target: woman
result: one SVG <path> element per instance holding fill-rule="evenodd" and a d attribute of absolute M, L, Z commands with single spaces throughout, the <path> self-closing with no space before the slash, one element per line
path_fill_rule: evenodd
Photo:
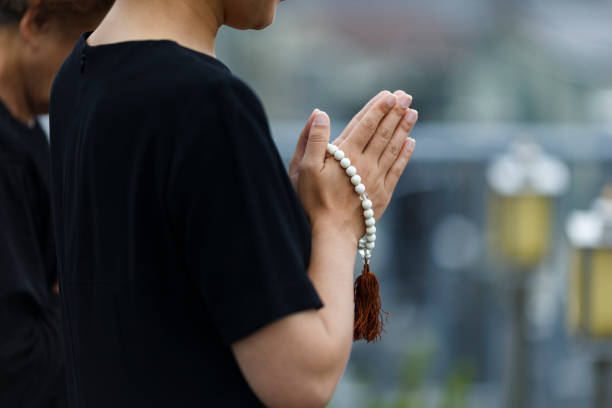
<path fill-rule="evenodd" d="M 48 111 L 51 82 L 62 61 L 68 54 L 80 32 L 96 25 L 110 6 L 110 1 L 22 0 L 0 0 L 0 407 L 48 407 L 65 406 L 65 379 L 59 332 L 59 299 L 54 287 L 57 281 L 55 252 L 52 228 L 49 180 L 49 147 L 46 137 L 35 117 Z"/>
<path fill-rule="evenodd" d="M 250 89 L 214 57 L 214 39 L 221 24 L 241 29 L 263 28 L 272 22 L 278 0 L 118 0 L 96 31 L 81 38 L 54 81 L 51 108 L 51 143 L 61 291 L 64 301 L 70 401 L 73 407 L 321 407 L 329 401 L 349 356 L 353 332 L 353 270 L 358 238 L 364 233 L 361 205 L 341 167 L 325 154 L 330 136 L 329 116 L 315 109 L 301 135 L 288 178 L 272 140 L 262 105 Z M 408 136 L 417 118 L 408 94 L 383 92 L 367 104 L 337 141 L 360 171 L 380 217 L 415 146 Z"/>

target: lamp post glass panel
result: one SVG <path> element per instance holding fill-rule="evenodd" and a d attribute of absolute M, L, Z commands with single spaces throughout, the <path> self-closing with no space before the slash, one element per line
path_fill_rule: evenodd
<path fill-rule="evenodd" d="M 573 334 L 593 338 L 612 338 L 612 186 L 608 186 L 604 190 L 603 196 L 595 201 L 590 211 L 575 211 L 570 215 L 567 225 L 567 233 L 572 249 L 572 257 L 569 286 L 568 317 L 569 328 Z"/>
<path fill-rule="evenodd" d="M 522 270 L 529 269 L 539 264 L 549 251 L 554 207 L 554 200 L 566 190 L 569 180 L 569 173 L 565 164 L 543 152 L 538 145 L 526 142 L 518 142 L 512 145 L 510 152 L 500 157 L 491 164 L 487 172 L 487 177 L 491 191 L 490 202 L 490 228 L 494 251 L 504 260 L 516 268 Z"/>
<path fill-rule="evenodd" d="M 572 249 L 572 258 L 570 274 L 567 315 L 570 332 L 580 339 L 586 340 L 589 346 L 588 350 L 593 354 L 593 406 L 597 408 L 609 407 L 612 400 L 608 386 L 612 375 L 612 359 L 608 342 L 612 337 L 612 186 L 606 186 L 600 198 L 596 199 L 590 211 L 574 211 L 570 216 L 567 223 L 567 233 Z"/>
<path fill-rule="evenodd" d="M 565 164 L 543 152 L 537 144 L 526 142 L 516 142 L 511 147 L 510 151 L 492 162 L 487 171 L 487 177 L 490 189 L 489 206 L 489 224 L 492 247 L 499 261 L 503 261 L 515 271 L 530 272 L 546 257 L 550 250 L 554 210 L 554 202 L 567 188 L 569 180 L 569 172 Z M 520 273 L 509 280 L 511 292 L 512 330 L 512 339 L 506 388 L 506 408 L 523 408 L 529 406 L 528 378 L 529 350 L 525 309 L 527 293 L 526 288 L 527 273 Z"/>

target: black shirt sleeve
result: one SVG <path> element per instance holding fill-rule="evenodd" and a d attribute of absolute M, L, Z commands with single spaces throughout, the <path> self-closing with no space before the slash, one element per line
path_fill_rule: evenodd
<path fill-rule="evenodd" d="M 260 102 L 248 87 L 234 77 L 218 82 L 203 100 L 193 135 L 177 135 L 177 147 L 170 177 L 169 198 L 171 217 L 176 230 L 187 269 L 197 285 L 214 322 L 224 341 L 230 344 L 248 335 L 267 324 L 295 312 L 322 307 L 321 301 L 306 273 L 310 255 L 310 230 L 308 222 L 271 137 L 266 117 Z"/>

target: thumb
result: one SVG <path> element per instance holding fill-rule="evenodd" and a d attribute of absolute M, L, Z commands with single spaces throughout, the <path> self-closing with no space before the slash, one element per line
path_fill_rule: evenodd
<path fill-rule="evenodd" d="M 299 164 L 302 160 L 304 155 L 308 138 L 313 121 L 316 114 L 319 110 L 315 109 L 311 114 L 299 137 L 294 154 L 291 161 L 290 165 L 290 169 L 296 169 Z"/>
<path fill-rule="evenodd" d="M 318 111 L 315 115 L 310 130 L 306 145 L 304 156 L 304 161 L 310 163 L 318 163 L 323 164 L 327 150 L 327 146 L 330 139 L 330 120 L 327 114 L 322 111 Z"/>

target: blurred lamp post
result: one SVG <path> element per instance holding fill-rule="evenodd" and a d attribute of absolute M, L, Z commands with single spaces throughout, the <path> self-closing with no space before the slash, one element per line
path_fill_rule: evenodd
<path fill-rule="evenodd" d="M 489 166 L 487 176 L 491 190 L 490 204 L 492 229 L 495 248 L 505 260 L 520 270 L 529 270 L 540 263 L 549 252 L 554 210 L 554 200 L 567 189 L 570 174 L 564 163 L 544 153 L 538 145 L 525 142 L 518 142 L 512 145 L 510 152 L 500 157 Z"/>
<path fill-rule="evenodd" d="M 572 249 L 572 265 L 570 273 L 568 311 L 569 326 L 572 333 L 578 337 L 588 340 L 612 340 L 612 186 L 606 186 L 600 198 L 596 199 L 590 211 L 576 211 L 571 214 L 567 223 L 567 233 Z M 601 352 L 604 348 L 595 347 L 594 372 L 594 407 L 608 407 L 612 400 L 608 396 L 608 387 L 612 370 L 612 364 L 605 352 Z"/>
<path fill-rule="evenodd" d="M 495 252 L 519 274 L 512 278 L 512 314 L 513 334 L 509 381 L 506 388 L 506 408 L 523 408 L 528 406 L 527 378 L 529 373 L 527 366 L 529 360 L 525 309 L 526 301 L 526 281 L 529 272 L 537 267 L 548 254 L 551 246 L 552 227 L 555 214 L 554 207 L 555 201 L 567 188 L 569 180 L 569 173 L 566 165 L 559 160 L 543 152 L 537 144 L 526 142 L 516 142 L 511 146 L 510 151 L 492 162 L 487 171 L 487 177 L 491 192 L 489 200 L 490 224 L 490 234 Z"/>

